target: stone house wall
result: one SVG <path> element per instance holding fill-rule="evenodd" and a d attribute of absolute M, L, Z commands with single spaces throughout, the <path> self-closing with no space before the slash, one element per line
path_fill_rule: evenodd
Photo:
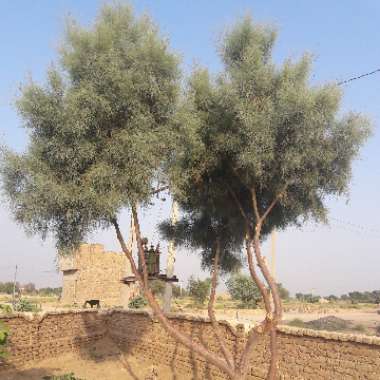
<path fill-rule="evenodd" d="M 126 306 L 130 298 L 134 296 L 137 292 L 135 285 L 125 285 L 120 282 L 122 278 L 132 274 L 129 263 L 124 254 L 113 252 L 106 252 L 103 245 L 99 244 L 82 244 L 78 250 L 72 255 L 60 258 L 60 269 L 63 274 L 63 282 L 61 302 L 64 305 L 70 305 L 74 304 L 83 305 L 86 300 L 95 299 L 100 299 L 101 305 L 112 306 Z"/>
<path fill-rule="evenodd" d="M 223 380 L 228 378 L 214 367 L 207 365 L 203 359 L 193 354 L 183 346 L 177 343 L 167 335 L 158 322 L 153 319 L 145 312 L 135 312 L 126 310 L 94 311 L 71 311 L 59 313 L 51 313 L 30 319 L 20 315 L 0 318 L 7 324 L 11 332 L 9 346 L 10 353 L 7 363 L 16 365 L 61 354 L 70 351 L 80 352 L 97 340 L 107 337 L 112 339 L 123 352 L 145 359 L 147 363 L 163 363 L 176 368 L 177 372 L 188 374 L 195 379 L 208 379 Z M 285 327 L 280 327 L 279 332 L 279 367 L 281 380 L 336 380 L 359 379 L 376 380 L 380 379 L 380 338 L 339 334 Z M 214 351 L 219 350 L 209 323 L 206 319 L 172 315 L 172 322 Z M 267 364 L 267 341 L 264 337 L 258 341 L 252 354 L 249 380 L 265 379 Z M 235 355 L 242 350 L 247 334 L 242 326 L 235 328 L 223 321 L 221 325 L 228 345 Z M 6 367 L 4 362 L 0 367 Z"/>

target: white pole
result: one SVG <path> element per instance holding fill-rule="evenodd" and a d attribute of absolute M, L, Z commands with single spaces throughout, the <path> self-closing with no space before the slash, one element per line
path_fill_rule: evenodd
<path fill-rule="evenodd" d="M 18 267 L 16 264 L 15 269 L 14 279 L 13 290 L 13 305 L 17 304 L 16 303 L 15 296 L 16 298 L 16 285 L 17 275 Z"/>
<path fill-rule="evenodd" d="M 166 274 L 169 279 L 174 275 L 174 268 L 176 251 L 175 250 L 175 244 L 173 240 L 170 240 L 168 247 L 167 265 Z M 171 307 L 172 295 L 172 284 L 168 281 L 165 285 L 164 301 L 163 306 L 164 312 L 166 313 L 170 312 Z M 178 206 L 177 202 L 173 200 L 171 212 L 171 225 L 175 225 L 178 219 Z"/>
<path fill-rule="evenodd" d="M 272 232 L 271 237 L 271 271 L 272 276 L 276 282 L 276 232 L 275 228 Z"/>

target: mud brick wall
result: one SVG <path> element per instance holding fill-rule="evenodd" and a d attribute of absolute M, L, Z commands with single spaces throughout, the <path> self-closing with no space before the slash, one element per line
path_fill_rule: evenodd
<path fill-rule="evenodd" d="M 81 244 L 77 251 L 70 255 L 60 257 L 59 267 L 63 274 L 63 284 L 61 301 L 62 305 L 70 305 L 77 304 L 82 306 L 86 300 L 99 299 L 102 306 L 127 306 L 129 299 L 138 293 L 137 288 L 134 284 L 129 286 L 122 284 L 121 279 L 132 274 L 128 260 L 124 254 L 115 252 L 105 251 L 104 246 L 100 244 Z"/>
<path fill-rule="evenodd" d="M 204 360 L 170 338 L 158 322 L 151 318 L 149 313 L 114 309 L 106 311 L 71 311 L 56 313 L 49 313 L 40 317 L 29 318 L 19 315 L 0 318 L 8 326 L 10 333 L 8 350 L 10 354 L 6 361 L 8 365 L 18 365 L 72 351 L 86 353 L 92 342 L 106 337 L 112 339 L 123 352 L 145 359 L 147 363 L 160 363 L 175 367 L 177 373 L 190 374 L 194 378 L 220 380 L 228 378 L 217 369 L 207 364 Z M 280 327 L 278 332 L 279 340 L 279 367 L 281 380 L 344 380 L 353 379 L 380 380 L 380 338 L 339 334 L 285 327 Z M 215 352 L 219 350 L 209 322 L 202 318 L 186 317 L 172 314 L 170 321 L 183 331 L 192 336 L 194 340 L 201 342 Z M 260 338 L 255 346 L 250 362 L 249 380 L 264 380 L 268 364 L 267 338 Z M 232 327 L 224 321 L 221 325 L 228 346 L 235 356 L 242 352 L 247 334 L 243 326 Z M 0 363 L 0 369 L 5 367 L 5 363 Z"/>
<path fill-rule="evenodd" d="M 104 337 L 107 333 L 107 326 L 104 317 L 96 312 L 88 311 L 77 312 L 69 311 L 70 312 L 50 313 L 40 317 L 28 317 L 22 314 L 6 317 L 1 317 L 0 321 L 8 327 L 10 333 L 9 338 L 9 343 L 7 347 L 8 355 L 4 361 L 0 362 L 0 366 L 15 365 L 21 365 L 27 362 L 56 356 L 63 353 L 71 351 L 77 351 L 86 346 L 90 343 Z"/>
<path fill-rule="evenodd" d="M 380 338 L 351 335 L 307 330 L 288 327 L 280 327 L 278 332 L 279 342 L 279 359 L 280 379 L 285 380 L 338 380 L 357 379 L 380 380 Z M 208 377 L 217 380 L 228 378 L 212 366 L 207 365 L 203 359 L 191 353 L 183 346 L 178 344 L 170 338 L 158 323 L 150 318 L 148 314 L 120 310 L 111 312 L 108 318 L 108 327 L 110 335 L 123 351 L 144 358 L 153 363 L 164 363 L 175 367 L 183 373 L 188 373 L 199 379 Z M 200 341 L 214 351 L 219 350 L 209 323 L 204 319 L 179 316 L 172 316 L 172 322 L 192 336 L 195 340 Z M 253 380 L 265 379 L 266 372 L 268 365 L 268 338 L 260 338 L 255 346 L 250 360 L 251 366 L 248 379 Z M 222 326 L 227 343 L 232 352 L 236 355 L 241 352 L 244 346 L 246 334 L 242 325 L 235 328 L 224 322 Z"/>

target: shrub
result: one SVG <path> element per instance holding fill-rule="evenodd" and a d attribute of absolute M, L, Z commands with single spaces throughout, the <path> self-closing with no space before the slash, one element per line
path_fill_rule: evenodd
<path fill-rule="evenodd" d="M 147 304 L 147 302 L 145 298 L 141 296 L 137 296 L 130 300 L 130 301 L 128 305 L 129 308 L 133 309 L 137 309 L 145 307 Z"/>
<path fill-rule="evenodd" d="M 7 343 L 9 333 L 7 328 L 4 324 L 0 322 L 0 358 L 4 358 L 7 354 L 5 347 Z"/>
<path fill-rule="evenodd" d="M 189 294 L 198 304 L 203 305 L 210 293 L 211 284 L 211 280 L 209 279 L 202 280 L 198 279 L 197 280 L 192 277 L 190 277 L 188 285 L 188 288 Z"/>
<path fill-rule="evenodd" d="M 243 308 L 257 308 L 257 302 L 261 299 L 261 295 L 259 290 L 257 286 L 251 278 L 251 277 L 241 274 L 236 274 L 231 277 L 226 281 L 226 285 L 231 296 L 233 300 L 238 300 L 242 302 L 239 306 Z"/>
<path fill-rule="evenodd" d="M 7 304 L 0 304 L 0 313 L 2 313 L 9 314 L 13 312 L 13 310 L 11 306 Z"/>
<path fill-rule="evenodd" d="M 15 304 L 14 309 L 15 311 L 24 312 L 36 312 L 40 310 L 40 309 L 36 304 L 32 303 L 26 299 L 21 299 Z"/>

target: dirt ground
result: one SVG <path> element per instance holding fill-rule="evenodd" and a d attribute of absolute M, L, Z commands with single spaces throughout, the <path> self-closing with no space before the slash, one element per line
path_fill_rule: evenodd
<path fill-rule="evenodd" d="M 30 365 L 1 372 L 0 373 L 0 380 L 41 380 L 48 376 L 56 376 L 70 373 L 74 373 L 76 378 L 82 380 L 152 380 L 152 372 L 157 372 L 157 377 L 153 377 L 154 380 L 189 380 L 192 378 L 178 372 L 169 366 L 161 365 L 156 365 L 138 360 L 135 357 L 122 355 L 115 344 L 107 339 L 100 341 L 90 348 L 87 355 L 71 353 L 59 356 L 58 358 L 47 359 Z"/>
<path fill-rule="evenodd" d="M 299 319 L 305 322 L 319 319 L 328 316 L 334 316 L 351 322 L 354 324 L 359 324 L 370 330 L 374 329 L 380 325 L 380 314 L 378 313 L 376 308 L 366 308 L 358 309 L 324 308 L 323 307 L 305 312 L 295 310 L 289 311 L 285 311 L 283 317 L 283 322 L 285 323 L 295 319 Z M 232 325 L 240 324 L 244 324 L 247 328 L 264 319 L 265 315 L 263 310 L 259 309 L 252 310 L 246 309 L 240 309 L 230 310 L 217 310 L 216 315 L 219 320 L 228 320 Z M 196 311 L 186 311 L 186 314 L 199 315 L 207 317 L 207 310 L 198 310 Z"/>

